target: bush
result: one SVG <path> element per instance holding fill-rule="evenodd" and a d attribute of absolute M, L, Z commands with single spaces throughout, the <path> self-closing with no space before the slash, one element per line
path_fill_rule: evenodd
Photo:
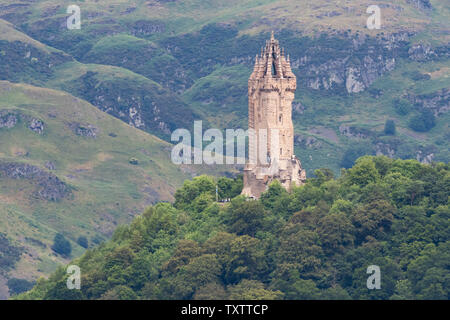
<path fill-rule="evenodd" d="M 415 131 L 420 132 L 426 132 L 432 129 L 436 124 L 435 116 L 434 115 L 430 110 L 426 109 L 424 109 L 420 114 L 415 116 L 410 120 L 409 127 Z"/>
<path fill-rule="evenodd" d="M 400 115 L 405 115 L 409 114 L 412 108 L 411 104 L 407 101 L 402 99 L 397 99 L 393 101 L 395 111 Z"/>
<path fill-rule="evenodd" d="M 62 234 L 58 233 L 59 234 L 56 234 L 54 239 L 54 243 L 52 247 L 52 250 L 58 254 L 65 256 L 69 256 L 72 252 L 72 248 L 70 243 Z"/>
<path fill-rule="evenodd" d="M 86 249 L 87 249 L 89 245 L 88 243 L 88 239 L 84 236 L 80 236 L 79 238 L 78 236 L 77 242 L 80 246 Z"/>
<path fill-rule="evenodd" d="M 392 120 L 386 120 L 385 126 L 384 129 L 384 133 L 387 135 L 395 135 L 396 131 L 396 126 L 394 121 Z"/>
<path fill-rule="evenodd" d="M 133 165 L 138 165 L 139 163 L 139 161 L 135 158 L 131 158 L 130 160 L 129 158 L 129 163 Z"/>
<path fill-rule="evenodd" d="M 365 155 L 369 155 L 373 153 L 371 149 L 366 145 L 354 145 L 356 146 L 352 146 L 345 152 L 341 161 L 341 167 L 346 169 L 352 167 L 356 160 L 360 157 Z"/>
<path fill-rule="evenodd" d="M 8 280 L 7 285 L 8 286 L 10 295 L 15 295 L 31 290 L 34 285 L 34 283 L 24 279 L 12 278 Z"/>

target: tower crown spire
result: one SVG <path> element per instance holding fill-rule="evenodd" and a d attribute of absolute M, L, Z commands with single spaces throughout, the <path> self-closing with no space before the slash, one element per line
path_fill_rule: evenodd
<path fill-rule="evenodd" d="M 280 47 L 279 42 L 275 37 L 273 30 L 271 33 L 270 40 L 266 40 L 265 47 L 261 49 L 261 54 L 258 60 L 255 59 L 255 67 L 251 79 L 274 78 L 295 78 L 295 75 L 292 73 L 289 59 L 286 59 L 285 55 L 285 51 Z"/>

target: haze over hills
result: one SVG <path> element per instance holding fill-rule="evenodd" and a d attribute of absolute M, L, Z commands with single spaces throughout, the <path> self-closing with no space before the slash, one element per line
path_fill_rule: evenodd
<path fill-rule="evenodd" d="M 6 233 L 11 248 L 25 246 L 27 252 L 9 273 L 9 277 L 33 279 L 38 275 L 47 275 L 64 258 L 51 254 L 50 246 L 55 232 L 62 232 L 72 241 L 75 256 L 84 250 L 75 244 L 76 236 L 83 235 L 99 240 L 108 236 L 117 224 L 126 222 L 146 206 L 159 200 L 172 200 L 172 194 L 182 181 L 196 172 L 218 172 L 217 168 L 200 168 L 181 171 L 170 163 L 170 133 L 177 128 L 191 128 L 194 120 L 202 119 L 204 128 L 247 128 L 247 80 L 253 68 L 254 59 L 273 29 L 289 56 L 299 83 L 294 103 L 295 151 L 310 177 L 317 168 L 326 167 L 339 174 L 341 167 L 349 167 L 357 157 L 366 154 L 385 155 L 394 158 L 413 158 L 425 163 L 449 160 L 450 62 L 450 2 L 436 0 L 350 1 L 262 0 L 112 1 L 0 0 L 0 78 L 1 82 L 0 123 L 6 124 L 0 130 L 0 210 L 12 222 L 0 225 L 0 233 Z M 374 3 L 382 9 L 381 30 L 368 30 L 366 8 Z M 67 6 L 77 4 L 81 9 L 81 30 L 67 30 Z M 5 178 L 5 172 L 11 172 L 11 164 L 28 167 L 34 180 Z M 38 189 L 42 173 L 47 178 L 57 177 L 60 194 Z M 386 120 L 394 120 L 394 132 L 385 129 Z M 130 164 L 131 157 L 138 159 L 138 165 Z"/>

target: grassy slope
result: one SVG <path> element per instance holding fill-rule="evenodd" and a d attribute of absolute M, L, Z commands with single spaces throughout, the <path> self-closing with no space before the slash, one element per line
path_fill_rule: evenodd
<path fill-rule="evenodd" d="M 35 186 L 24 180 L 0 179 L 0 211 L 2 215 L 0 232 L 6 233 L 14 240 L 25 246 L 32 256 L 24 255 L 13 275 L 19 277 L 33 278 L 36 274 L 47 274 L 61 258 L 53 256 L 49 249 L 55 232 L 63 232 L 72 242 L 80 235 L 86 235 L 90 240 L 98 236 L 106 238 L 117 224 L 126 222 L 135 214 L 142 211 L 146 206 L 158 200 L 171 200 L 173 191 L 188 176 L 171 164 L 169 157 L 171 148 L 169 144 L 153 136 L 129 126 L 118 120 L 100 111 L 86 102 L 62 92 L 3 81 L 0 84 L 0 111 L 9 110 L 19 114 L 41 119 L 47 125 L 43 135 L 39 135 L 28 129 L 25 122 L 21 121 L 12 129 L 0 128 L 0 161 L 29 163 L 42 168 L 47 161 L 52 161 L 57 169 L 52 172 L 69 185 L 74 196 L 57 202 L 42 201 L 31 196 Z M 69 126 L 74 123 L 94 125 L 99 130 L 96 139 L 76 135 Z M 38 239 L 47 245 L 46 250 L 25 241 L 26 237 Z M 133 157 L 139 160 L 139 165 L 133 165 L 128 162 Z M 75 256 L 82 250 L 73 242 Z M 111 133 L 117 136 L 112 138 Z"/>

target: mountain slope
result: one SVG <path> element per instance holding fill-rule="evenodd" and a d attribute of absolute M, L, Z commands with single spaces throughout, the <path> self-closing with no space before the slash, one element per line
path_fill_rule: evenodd
<path fill-rule="evenodd" d="M 292 1 L 254 0 L 221 2 L 196 0 L 184 1 L 87 1 L 80 4 L 82 15 L 82 30 L 67 30 L 65 9 L 69 2 L 50 1 L 20 2 L 3 0 L 2 18 L 11 21 L 15 27 L 28 36 L 65 53 L 64 57 L 54 57 L 48 78 L 25 71 L 24 82 L 41 81 L 42 85 L 68 91 L 131 124 L 167 140 L 172 129 L 192 126 L 193 119 L 203 119 L 209 127 L 229 128 L 246 127 L 247 109 L 246 95 L 248 78 L 252 69 L 253 60 L 272 30 L 290 55 L 294 72 L 299 80 L 294 106 L 295 142 L 296 152 L 310 175 L 318 167 L 330 167 L 336 173 L 362 154 L 382 154 L 398 158 L 413 158 L 423 161 L 448 161 L 448 119 L 450 79 L 449 54 L 450 7 L 446 1 L 411 0 L 377 1 L 382 17 L 380 30 L 370 30 L 366 27 L 368 0 L 346 1 Z M 397 128 L 395 136 L 384 134 L 384 123 L 393 119 Z M 419 123 L 426 116 L 435 127 Z M 14 58 L 20 71 L 21 59 Z M 4 79 L 14 79 L 16 72 Z M 115 72 L 123 74 L 116 79 Z M 108 69 L 104 65 L 118 67 Z"/>
<path fill-rule="evenodd" d="M 88 103 L 63 92 L 4 81 L 0 81 L 0 233 L 5 234 L 14 246 L 22 248 L 21 257 L 8 277 L 35 279 L 37 275 L 46 275 L 65 259 L 54 254 L 50 248 L 55 233 L 60 232 L 71 241 L 75 256 L 85 250 L 75 242 L 79 236 L 86 236 L 92 245 L 109 237 L 117 224 L 125 223 L 147 206 L 158 201 L 171 201 L 174 190 L 190 175 L 181 171 L 170 162 L 171 145 L 157 138 L 126 124 L 102 112 Z M 10 270 L 2 267 L 2 275 Z"/>

